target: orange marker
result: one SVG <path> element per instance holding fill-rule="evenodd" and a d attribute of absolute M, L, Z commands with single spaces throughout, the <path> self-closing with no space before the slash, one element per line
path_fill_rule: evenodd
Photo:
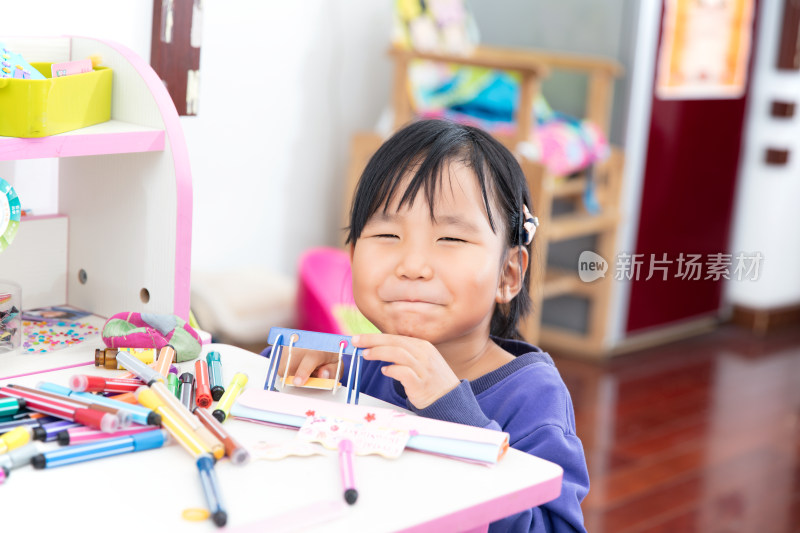
<path fill-rule="evenodd" d="M 167 345 L 162 347 L 156 360 L 154 369 L 163 376 L 166 377 L 173 362 L 176 354 L 175 349 L 171 345 Z"/>

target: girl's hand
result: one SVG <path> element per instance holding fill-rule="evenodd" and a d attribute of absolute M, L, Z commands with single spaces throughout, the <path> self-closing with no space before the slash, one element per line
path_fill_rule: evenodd
<path fill-rule="evenodd" d="M 294 385 L 303 386 L 310 376 L 322 378 L 333 378 L 337 368 L 338 358 L 338 354 L 293 347 L 288 376 L 294 376 Z M 289 351 L 288 347 L 284 347 L 279 366 L 277 382 L 280 382 L 284 374 L 287 361 L 289 361 Z"/>
<path fill-rule="evenodd" d="M 410 401 L 418 410 L 427 407 L 459 385 L 460 381 L 439 352 L 430 342 L 406 336 L 383 334 L 364 334 L 352 337 L 353 346 L 365 349 L 361 352 L 365 360 L 377 360 L 393 363 L 382 368 L 383 374 L 401 382 Z"/>

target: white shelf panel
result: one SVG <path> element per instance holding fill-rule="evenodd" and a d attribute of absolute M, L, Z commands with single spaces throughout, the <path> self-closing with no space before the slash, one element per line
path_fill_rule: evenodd
<path fill-rule="evenodd" d="M 103 123 L 52 136 L 37 138 L 0 137 L 0 160 L 10 160 L 64 157 L 162 151 L 165 145 L 165 130 L 153 128 L 116 120 L 111 120 Z"/>

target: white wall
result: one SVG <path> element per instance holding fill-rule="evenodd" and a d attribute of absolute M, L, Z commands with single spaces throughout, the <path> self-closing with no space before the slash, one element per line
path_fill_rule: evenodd
<path fill-rule="evenodd" d="M 761 0 L 760 5 L 760 16 L 757 47 L 740 169 L 731 253 L 761 252 L 763 258 L 758 281 L 732 281 L 728 283 L 727 298 L 730 303 L 755 308 L 769 308 L 800 303 L 800 207 L 800 115 L 800 71 L 780 71 L 776 69 L 783 8 L 783 0 Z M 771 100 L 795 101 L 799 107 L 792 119 L 778 119 L 770 116 Z M 764 163 L 766 147 L 790 149 L 789 163 L 785 166 L 769 166 Z"/>
<path fill-rule="evenodd" d="M 307 247 L 337 243 L 343 205 L 341 185 L 346 167 L 350 136 L 358 129 L 372 129 L 389 97 L 391 70 L 386 53 L 391 31 L 391 2 L 368 0 L 306 0 L 299 2 L 272 0 L 204 1 L 199 116 L 181 118 L 192 163 L 194 198 L 192 259 L 193 270 L 223 270 L 253 264 L 292 275 L 298 255 Z M 30 0 L 3 3 L 3 20 L 14 20 L 13 27 L 5 24 L 2 31 L 15 35 L 81 35 L 116 40 L 149 61 L 153 2 L 149 0 Z M 15 185 L 24 201 L 23 189 L 36 189 L 21 176 L 35 167 L 17 162 Z M 35 168 L 37 175 L 47 170 L 40 161 Z"/>

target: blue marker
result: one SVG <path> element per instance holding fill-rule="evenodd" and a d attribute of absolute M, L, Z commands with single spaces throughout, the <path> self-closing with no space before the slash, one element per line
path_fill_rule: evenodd
<path fill-rule="evenodd" d="M 141 425 L 161 426 L 161 416 L 157 413 L 140 405 L 131 404 L 112 399 L 107 397 L 86 392 L 78 392 L 56 384 L 46 382 L 42 382 L 36 386 L 40 390 L 77 398 L 96 404 L 119 409 L 129 412 L 132 421 Z"/>
<path fill-rule="evenodd" d="M 224 393 L 224 385 L 222 375 L 222 367 L 219 352 L 211 351 L 206 355 L 209 377 L 209 382 L 211 394 L 214 401 L 218 401 Z"/>
<path fill-rule="evenodd" d="M 169 441 L 169 436 L 165 430 L 154 430 L 122 437 L 105 439 L 81 445 L 75 445 L 53 450 L 34 456 L 31 461 L 35 469 L 51 468 L 127 453 L 159 448 Z"/>
<path fill-rule="evenodd" d="M 208 454 L 203 454 L 198 458 L 196 462 L 200 477 L 201 483 L 206 500 L 207 506 L 210 512 L 213 522 L 219 527 L 225 526 L 227 519 L 227 514 L 223 507 L 218 482 L 214 468 L 214 460 L 212 456 Z"/>

